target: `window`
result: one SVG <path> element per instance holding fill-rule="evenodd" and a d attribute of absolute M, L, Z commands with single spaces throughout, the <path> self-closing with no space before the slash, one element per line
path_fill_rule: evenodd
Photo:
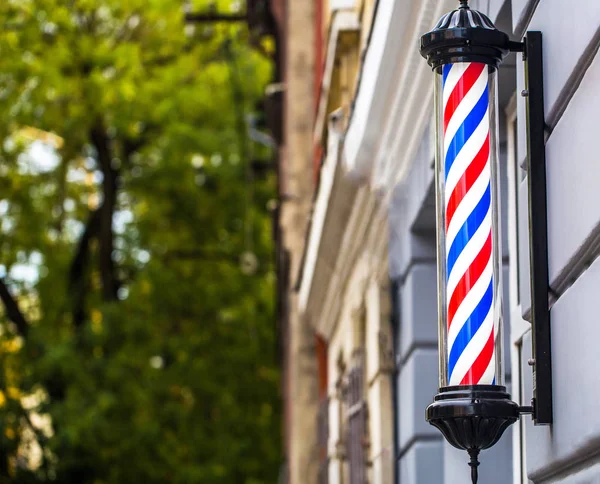
<path fill-rule="evenodd" d="M 320 463 L 318 480 L 319 478 L 319 484 L 329 484 L 329 464 L 328 451 L 329 429 L 329 398 L 326 396 L 321 398 L 319 406 L 318 417 L 318 434 L 319 456 Z"/>
<path fill-rule="evenodd" d="M 331 466 L 331 478 L 332 484 L 346 484 L 348 472 L 347 467 L 346 437 L 347 433 L 345 414 L 345 401 L 346 387 L 345 383 L 346 379 L 346 364 L 343 357 L 343 353 L 340 352 L 337 362 L 337 377 L 335 387 L 335 395 L 332 399 L 332 416 L 333 424 L 330 428 L 333 439 L 335 439 L 334 446 L 334 460 Z"/>
<path fill-rule="evenodd" d="M 367 406 L 364 393 L 364 352 L 362 348 L 355 350 L 353 357 L 353 366 L 349 373 L 346 391 L 348 429 L 347 438 L 347 454 L 350 468 L 349 471 L 350 476 L 349 484 L 367 484 L 367 465 L 368 445 Z"/>
<path fill-rule="evenodd" d="M 348 461 L 348 484 L 367 484 L 368 480 L 369 450 L 369 438 L 367 404 L 366 359 L 366 311 L 364 305 L 354 312 L 352 319 L 353 333 L 353 350 L 350 357 L 350 366 L 347 377 L 344 392 L 346 407 L 346 453 Z"/>

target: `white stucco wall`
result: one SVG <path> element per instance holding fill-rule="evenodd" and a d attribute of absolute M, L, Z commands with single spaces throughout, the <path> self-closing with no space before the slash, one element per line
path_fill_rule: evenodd
<path fill-rule="evenodd" d="M 600 285 L 600 263 L 597 259 L 600 239 L 600 157 L 598 150 L 597 116 L 600 111 L 600 57 L 597 53 L 600 42 L 600 2 L 593 0 L 570 2 L 543 0 L 538 3 L 513 0 L 513 18 L 523 18 L 523 11 L 530 15 L 529 30 L 539 30 L 543 33 L 545 106 L 546 123 L 550 134 L 546 144 L 548 219 L 548 237 L 550 281 L 559 298 L 551 309 L 554 421 L 550 427 L 535 427 L 528 419 L 526 430 L 527 442 L 526 461 L 529 478 L 536 483 L 551 483 L 600 482 L 600 469 L 597 463 L 600 452 L 600 419 L 597 411 L 600 377 L 596 376 L 597 342 L 600 337 L 596 306 Z M 528 259 L 523 257 L 520 266 L 523 312 L 527 312 L 530 305 Z M 525 151 L 524 101 L 519 98 L 519 154 L 523 159 Z M 527 233 L 527 219 L 526 206 L 522 206 L 519 215 L 519 225 L 522 233 Z M 531 356 L 531 340 L 529 334 L 523 345 L 522 366 Z M 525 394 L 531 393 L 531 373 L 524 371 Z M 521 255 L 528 250 L 526 239 L 521 239 Z M 526 179 L 520 188 L 521 197 L 526 197 Z"/>

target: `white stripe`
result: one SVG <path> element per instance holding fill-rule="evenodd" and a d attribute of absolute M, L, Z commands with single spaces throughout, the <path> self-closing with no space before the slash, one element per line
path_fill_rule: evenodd
<path fill-rule="evenodd" d="M 442 17 L 436 26 L 436 28 L 439 28 L 443 26 L 447 20 L 448 18 L 452 13 L 453 12 L 450 12 L 448 13 Z"/>
<path fill-rule="evenodd" d="M 471 27 L 477 27 L 477 26 L 474 21 L 473 15 L 472 15 L 471 11 L 467 11 L 467 15 L 469 19 L 469 24 L 470 22 Z"/>
<path fill-rule="evenodd" d="M 473 211 L 482 198 L 490 183 L 490 171 L 489 164 L 486 164 L 481 174 L 459 204 L 448 227 L 446 234 L 446 247 L 448 251 L 462 226 Z"/>
<path fill-rule="evenodd" d="M 446 183 L 444 186 L 445 194 L 445 205 L 446 209 L 448 208 L 450 197 L 453 191 L 460 180 L 471 164 L 483 148 L 487 138 L 483 138 L 481 145 L 477 148 L 475 144 L 470 142 L 470 139 L 465 145 L 468 150 L 475 154 L 473 156 L 470 160 L 465 160 L 464 170 L 458 175 L 460 175 L 453 185 L 450 190 Z M 477 130 L 482 128 L 483 121 L 476 129 L 472 136 L 477 136 L 476 140 L 481 140 L 480 134 Z M 489 168 L 490 158 L 490 152 L 488 148 L 488 156 L 485 163 Z M 461 154 L 460 152 L 455 161 L 463 161 L 461 156 L 461 160 L 458 159 Z M 484 167 L 484 172 L 487 167 Z M 450 178 L 450 171 L 448 175 Z M 452 169 L 454 167 L 454 163 Z"/>
<path fill-rule="evenodd" d="M 481 326 L 463 351 L 458 360 L 449 379 L 449 385 L 459 385 L 468 371 L 472 366 L 484 348 L 493 330 L 493 312 L 491 308 Z M 449 345 L 449 351 L 453 348 Z"/>
<path fill-rule="evenodd" d="M 488 110 L 482 121 L 465 144 L 455 159 L 448 173 L 445 185 L 445 189 L 446 193 L 451 193 L 467 168 L 479 151 L 489 133 L 489 123 Z"/>
<path fill-rule="evenodd" d="M 449 146 L 456 133 L 467 117 L 471 112 L 483 94 L 487 86 L 488 80 L 488 75 L 485 67 L 482 72 L 468 92 L 463 97 L 449 121 L 448 125 L 444 133 L 444 156 L 446 156 Z M 444 112 L 446 108 L 444 104 Z"/>
<path fill-rule="evenodd" d="M 458 283 L 481 250 L 489 235 L 491 230 L 491 208 L 487 213 L 481 225 L 467 244 L 457 259 L 448 278 L 447 287 L 448 301 L 449 301 Z"/>
<path fill-rule="evenodd" d="M 482 384 L 491 385 L 493 382 L 495 375 L 495 359 L 496 361 L 495 352 L 495 340 L 494 342 L 494 349 L 491 360 L 487 368 L 481 378 L 478 384 Z"/>
<path fill-rule="evenodd" d="M 470 63 L 453 63 L 451 67 L 445 82 L 443 85 L 443 109 L 445 110 L 446 105 L 449 97 L 459 80 L 462 76 Z"/>
<path fill-rule="evenodd" d="M 492 261 L 491 257 L 489 262 L 478 280 L 467 294 L 458 308 L 448 331 L 448 348 L 451 348 L 458 334 L 472 313 L 483 297 L 490 284 L 493 274 Z"/>
<path fill-rule="evenodd" d="M 495 27 L 494 25 L 486 16 L 479 13 L 478 14 L 478 15 L 482 23 L 489 29 L 495 29 Z"/>
<path fill-rule="evenodd" d="M 456 11 L 453 16 L 452 20 L 451 27 L 456 27 L 458 24 L 460 17 L 460 12 L 458 11 Z"/>

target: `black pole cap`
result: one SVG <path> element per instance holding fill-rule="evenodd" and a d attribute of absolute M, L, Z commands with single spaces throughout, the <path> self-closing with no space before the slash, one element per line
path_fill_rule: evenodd
<path fill-rule="evenodd" d="M 448 13 L 441 18 L 432 31 L 425 34 L 421 37 L 420 48 L 421 55 L 426 58 L 431 67 L 435 69 L 444 64 L 460 62 L 478 62 L 497 67 L 508 53 L 510 49 L 510 41 L 507 34 L 498 30 L 487 16 L 469 7 L 468 0 L 460 0 L 460 7 Z"/>

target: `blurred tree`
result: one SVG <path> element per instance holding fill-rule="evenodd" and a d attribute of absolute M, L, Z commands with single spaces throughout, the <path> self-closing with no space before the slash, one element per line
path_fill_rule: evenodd
<path fill-rule="evenodd" d="M 182 0 L 6 0 L 0 3 L 0 231 L 0 298 L 4 310 L 0 322 L 0 482 L 121 483 L 275 483 L 279 464 L 278 375 L 274 358 L 272 241 L 268 202 L 274 195 L 273 175 L 252 179 L 252 163 L 270 160 L 270 148 L 250 140 L 247 126 L 270 78 L 272 41 L 265 37 L 258 42 L 243 23 L 224 22 L 184 26 Z M 239 14 L 240 2 L 211 2 L 218 12 Z M 192 6 L 197 11 L 209 6 L 200 1 Z"/>

